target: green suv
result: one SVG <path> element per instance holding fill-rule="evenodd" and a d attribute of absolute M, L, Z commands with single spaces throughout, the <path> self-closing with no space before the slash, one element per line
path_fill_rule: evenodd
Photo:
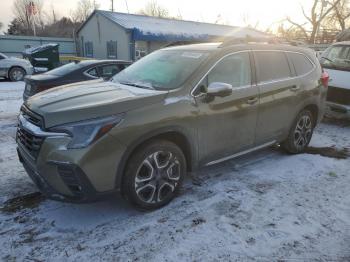
<path fill-rule="evenodd" d="M 27 172 L 40 190 L 50 198 L 65 201 L 90 201 L 117 191 L 133 204 L 142 209 L 154 209 L 165 205 L 176 195 L 187 172 L 218 163 L 255 150 L 275 144 L 281 144 L 289 153 L 301 153 L 310 141 L 314 128 L 323 116 L 328 80 L 327 75 L 323 73 L 315 54 L 311 50 L 282 45 L 225 42 L 221 44 L 201 44 L 167 48 L 155 52 L 145 57 L 118 74 L 110 81 L 95 80 L 58 87 L 34 96 L 24 103 L 21 109 L 17 134 L 18 155 Z"/>

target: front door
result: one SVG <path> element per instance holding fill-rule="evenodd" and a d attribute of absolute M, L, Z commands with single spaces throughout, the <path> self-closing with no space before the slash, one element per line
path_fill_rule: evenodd
<path fill-rule="evenodd" d="M 196 101 L 199 108 L 198 129 L 199 158 L 202 164 L 212 163 L 254 146 L 255 138 L 255 129 L 257 118 L 257 110 L 259 102 L 258 95 L 258 88 L 252 85 L 252 75 L 250 59 L 250 55 L 248 51 L 229 54 L 220 60 L 207 75 L 198 87 L 202 91 L 196 96 Z M 218 82 L 230 84 L 233 86 L 232 94 L 225 97 L 208 97 L 205 92 L 207 87 L 214 82 Z"/>

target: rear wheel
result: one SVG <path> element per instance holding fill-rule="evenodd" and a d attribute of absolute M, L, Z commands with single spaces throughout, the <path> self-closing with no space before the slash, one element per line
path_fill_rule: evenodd
<path fill-rule="evenodd" d="M 288 138 L 281 145 L 290 153 L 294 153 L 294 154 L 303 152 L 306 148 L 310 142 L 312 137 L 314 126 L 314 118 L 312 114 L 309 110 L 304 110 L 299 113 L 294 122 L 290 130 Z"/>
<path fill-rule="evenodd" d="M 139 208 L 146 210 L 150 210 L 158 208 L 167 204 L 176 196 L 181 185 L 186 172 L 186 161 L 183 153 L 177 145 L 171 142 L 164 140 L 154 140 L 141 148 L 134 154 L 130 158 L 127 165 L 125 175 L 123 181 L 123 192 L 128 201 Z"/>
<path fill-rule="evenodd" d="M 9 72 L 9 77 L 11 81 L 21 81 L 23 80 L 26 73 L 25 70 L 19 67 L 16 67 L 12 68 Z"/>

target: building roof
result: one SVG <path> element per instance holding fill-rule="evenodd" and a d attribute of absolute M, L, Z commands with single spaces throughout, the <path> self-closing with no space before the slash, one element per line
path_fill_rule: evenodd
<path fill-rule="evenodd" d="M 96 14 L 100 14 L 102 15 L 111 21 L 126 29 L 131 31 L 132 33 L 133 40 L 156 41 L 209 41 L 228 36 L 246 37 L 248 35 L 254 37 L 268 37 L 268 35 L 262 32 L 253 29 L 224 25 L 206 23 L 173 19 L 153 17 L 149 16 L 114 12 L 98 10 L 95 10 L 91 17 Z M 86 22 L 79 28 L 78 32 L 83 28 Z"/>

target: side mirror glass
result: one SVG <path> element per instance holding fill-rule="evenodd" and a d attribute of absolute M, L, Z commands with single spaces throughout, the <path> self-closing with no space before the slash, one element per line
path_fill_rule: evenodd
<path fill-rule="evenodd" d="M 222 97 L 228 96 L 232 94 L 232 85 L 230 84 L 225 83 L 221 82 L 214 82 L 210 84 L 207 89 L 207 94 L 211 96 L 215 96 Z"/>

